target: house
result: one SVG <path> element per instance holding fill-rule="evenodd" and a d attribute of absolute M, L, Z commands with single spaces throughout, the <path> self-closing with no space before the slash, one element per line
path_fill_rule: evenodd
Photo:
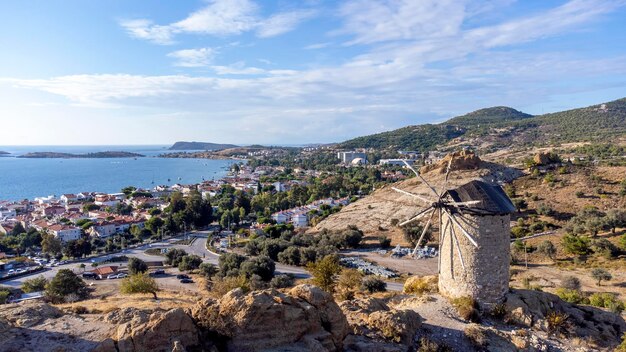
<path fill-rule="evenodd" d="M 15 209 L 10 209 L 6 207 L 1 207 L 0 210 L 0 220 L 6 218 L 15 218 L 17 215 L 17 213 Z"/>
<path fill-rule="evenodd" d="M 44 216 L 57 216 L 63 214 L 66 210 L 64 206 L 58 205 L 51 205 L 41 209 L 41 215 Z"/>
<path fill-rule="evenodd" d="M 65 203 L 66 204 L 78 201 L 78 196 L 74 194 L 63 194 L 60 198 L 61 202 Z"/>
<path fill-rule="evenodd" d="M 113 196 L 106 194 L 97 194 L 94 199 L 94 202 L 96 205 L 108 207 L 113 207 L 120 203 L 120 200 Z"/>
<path fill-rule="evenodd" d="M 379 161 L 379 165 L 399 166 L 405 166 L 404 161 L 406 161 L 409 165 L 413 165 L 415 163 L 415 159 L 405 159 L 407 160 L 401 159 L 380 159 Z"/>
<path fill-rule="evenodd" d="M 93 236 L 96 236 L 102 238 L 106 238 L 111 236 L 117 233 L 117 227 L 115 223 L 109 222 L 102 222 L 104 223 L 94 224 L 89 230 L 89 234 Z"/>
<path fill-rule="evenodd" d="M 272 215 L 272 219 L 277 223 L 279 224 L 284 223 L 288 221 L 288 216 L 282 212 L 278 212 Z"/>
<path fill-rule="evenodd" d="M 303 213 L 297 213 L 291 217 L 291 221 L 294 226 L 294 227 L 298 228 L 307 227 L 308 225 L 308 218 L 307 214 Z"/>
<path fill-rule="evenodd" d="M 117 273 L 119 267 L 117 266 L 101 266 L 103 267 L 98 267 L 91 271 L 97 275 L 99 275 L 105 279 L 108 275 Z"/>
<path fill-rule="evenodd" d="M 55 224 L 48 227 L 48 231 L 63 242 L 66 242 L 80 239 L 82 233 L 81 229 L 76 227 L 60 224 Z"/>

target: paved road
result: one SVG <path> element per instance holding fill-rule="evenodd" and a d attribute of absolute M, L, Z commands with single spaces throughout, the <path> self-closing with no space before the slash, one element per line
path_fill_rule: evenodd
<path fill-rule="evenodd" d="M 115 256 L 124 255 L 130 257 L 136 257 L 145 261 L 163 260 L 163 256 L 158 256 L 146 254 L 145 251 L 150 248 L 176 248 L 185 250 L 187 253 L 197 255 L 203 259 L 203 261 L 217 265 L 219 256 L 211 252 L 206 249 L 207 233 L 200 231 L 193 234 L 198 237 L 191 245 L 175 244 L 171 243 L 180 239 L 172 239 L 161 242 L 143 245 L 137 248 L 129 249 L 113 254 L 108 254 L 93 258 L 83 262 L 87 266 L 86 270 L 91 270 L 90 263 L 95 262 L 101 263 Z M 78 273 L 80 263 L 72 263 L 58 266 L 42 272 L 31 275 L 24 276 L 0 283 L 0 285 L 15 287 L 20 287 L 24 281 L 34 276 L 43 275 L 46 279 L 52 279 L 60 269 L 71 269 Z M 304 268 L 276 263 L 276 272 L 283 274 L 291 274 L 298 278 L 307 278 L 311 277 L 310 273 Z M 387 281 L 387 289 L 390 291 L 402 291 L 403 284 Z"/>

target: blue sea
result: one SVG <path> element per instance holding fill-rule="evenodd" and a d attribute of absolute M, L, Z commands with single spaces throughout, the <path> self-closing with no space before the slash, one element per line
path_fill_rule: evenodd
<path fill-rule="evenodd" d="M 188 159 L 160 158 L 156 155 L 168 152 L 167 146 L 118 146 L 0 146 L 0 151 L 12 153 L 7 157 L 0 157 L 0 200 L 10 200 L 33 199 L 34 197 L 91 191 L 111 193 L 117 192 L 128 185 L 142 188 L 152 188 L 157 185 L 190 184 L 224 177 L 228 172 L 230 165 L 237 161 L 229 160 Z M 61 159 L 32 159 L 14 157 L 31 152 L 59 152 L 79 154 L 104 151 L 124 151 L 142 154 L 146 156 L 141 158 Z"/>

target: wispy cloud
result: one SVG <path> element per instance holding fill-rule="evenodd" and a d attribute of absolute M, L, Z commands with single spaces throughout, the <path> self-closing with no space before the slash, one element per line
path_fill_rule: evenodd
<path fill-rule="evenodd" d="M 215 50 L 211 48 L 201 48 L 197 49 L 188 49 L 180 50 L 168 53 L 166 56 L 177 59 L 174 63 L 175 66 L 184 67 L 202 67 L 210 65 L 215 55 Z"/>
<path fill-rule="evenodd" d="M 294 29 L 299 23 L 312 17 L 317 13 L 313 10 L 297 10 L 277 13 L 265 18 L 259 15 L 259 5 L 250 0 L 211 0 L 208 5 L 190 14 L 185 18 L 179 21 L 165 25 L 154 24 L 152 20 L 142 19 L 124 20 L 119 23 L 132 37 L 145 40 L 164 45 L 172 44 L 175 35 L 182 33 L 218 36 L 238 35 L 245 32 L 254 31 L 258 37 L 263 38 L 278 36 Z"/>

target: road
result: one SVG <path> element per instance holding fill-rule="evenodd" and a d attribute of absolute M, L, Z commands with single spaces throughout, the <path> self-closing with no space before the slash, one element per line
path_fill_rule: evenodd
<path fill-rule="evenodd" d="M 207 233 L 199 231 L 192 234 L 198 238 L 190 245 L 178 244 L 171 243 L 180 240 L 180 238 L 172 239 L 161 242 L 143 245 L 139 247 L 112 254 L 108 254 L 82 261 L 87 266 L 86 270 L 90 270 L 90 263 L 95 262 L 100 263 L 104 262 L 112 257 L 124 255 L 128 257 L 136 257 L 145 261 L 163 260 L 163 256 L 158 256 L 146 254 L 145 251 L 150 248 L 176 248 L 185 250 L 187 253 L 197 255 L 203 259 L 203 261 L 217 265 L 220 256 L 206 249 Z M 59 265 L 43 272 L 21 277 L 6 281 L 0 283 L 0 285 L 8 286 L 17 288 L 21 286 L 24 281 L 35 276 L 42 275 L 48 280 L 54 277 L 60 269 L 70 269 L 76 272 L 80 272 L 79 266 L 79 262 L 69 264 Z M 276 263 L 276 274 L 291 274 L 298 278 L 307 278 L 311 277 L 310 273 L 304 268 Z M 388 291 L 402 291 L 403 284 L 394 282 L 386 281 Z"/>

